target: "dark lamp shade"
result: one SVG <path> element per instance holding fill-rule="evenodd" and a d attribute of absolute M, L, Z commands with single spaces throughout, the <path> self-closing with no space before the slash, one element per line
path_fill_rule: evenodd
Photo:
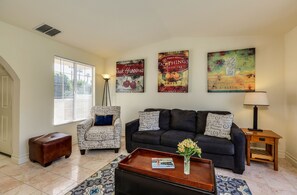
<path fill-rule="evenodd" d="M 248 105 L 265 106 L 269 106 L 268 97 L 267 98 L 267 93 L 263 91 L 260 91 L 256 92 L 249 92 L 245 94 L 244 103 L 244 105 Z"/>

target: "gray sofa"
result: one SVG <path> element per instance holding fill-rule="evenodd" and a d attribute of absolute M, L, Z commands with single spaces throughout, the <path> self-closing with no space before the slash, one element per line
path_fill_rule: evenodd
<path fill-rule="evenodd" d="M 190 138 L 195 141 L 198 141 L 198 145 L 202 150 L 202 158 L 211 159 L 216 167 L 232 169 L 234 173 L 242 174 L 245 169 L 245 151 L 246 143 L 245 136 L 239 127 L 233 123 L 231 130 L 231 140 L 204 135 L 207 117 L 208 113 L 223 114 L 230 114 L 230 112 L 222 111 L 200 111 L 173 109 L 172 110 L 166 109 L 147 109 L 144 111 L 160 111 L 159 124 L 161 130 L 153 131 L 138 131 L 139 123 L 139 119 L 126 123 L 126 148 L 128 152 L 130 152 L 139 147 L 152 149 L 174 153 L 176 153 L 178 143 L 187 138 Z"/>

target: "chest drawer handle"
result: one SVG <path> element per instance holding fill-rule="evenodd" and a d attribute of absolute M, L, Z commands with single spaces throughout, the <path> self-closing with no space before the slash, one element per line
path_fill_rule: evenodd
<path fill-rule="evenodd" d="M 265 141 L 265 138 L 259 138 L 260 141 Z"/>

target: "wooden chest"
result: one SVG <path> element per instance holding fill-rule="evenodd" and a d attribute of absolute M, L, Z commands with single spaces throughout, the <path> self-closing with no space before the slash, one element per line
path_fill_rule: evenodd
<path fill-rule="evenodd" d="M 45 167 L 50 165 L 53 161 L 63 156 L 67 158 L 71 155 L 72 149 L 72 140 L 71 135 L 69 135 L 62 133 L 54 132 L 56 133 L 52 133 L 45 135 L 34 137 L 29 139 L 29 156 L 30 160 L 34 162 L 38 162 Z"/>

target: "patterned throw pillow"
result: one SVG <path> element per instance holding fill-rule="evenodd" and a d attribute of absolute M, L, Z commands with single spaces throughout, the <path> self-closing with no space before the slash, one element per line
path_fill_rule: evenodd
<path fill-rule="evenodd" d="M 233 114 L 224 115 L 220 115 L 216 114 L 208 113 L 206 124 L 206 127 L 204 135 L 213 136 L 215 137 L 226 138 L 229 140 L 231 139 L 230 133 L 233 120 Z"/>
<path fill-rule="evenodd" d="M 139 114 L 139 131 L 155 130 L 159 130 L 159 119 L 160 111 L 146 112 L 140 111 Z"/>

